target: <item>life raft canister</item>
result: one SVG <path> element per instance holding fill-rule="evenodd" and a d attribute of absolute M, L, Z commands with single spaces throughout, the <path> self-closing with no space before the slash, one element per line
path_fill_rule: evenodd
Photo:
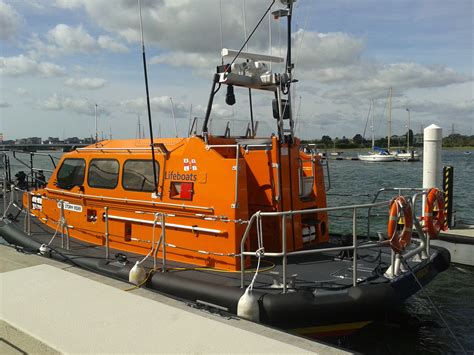
<path fill-rule="evenodd" d="M 389 214 L 389 219 L 387 229 L 391 248 L 397 253 L 401 253 L 408 246 L 411 241 L 413 221 L 412 218 L 413 218 L 411 205 L 403 196 L 397 196 L 390 201 Z"/>
<path fill-rule="evenodd" d="M 430 238 L 436 238 L 439 234 L 441 230 L 446 230 L 445 221 L 446 216 L 445 211 L 444 196 L 443 192 L 436 188 L 431 188 L 427 193 L 425 205 L 423 221 L 424 221 L 423 228 L 424 232 L 427 233 Z"/>

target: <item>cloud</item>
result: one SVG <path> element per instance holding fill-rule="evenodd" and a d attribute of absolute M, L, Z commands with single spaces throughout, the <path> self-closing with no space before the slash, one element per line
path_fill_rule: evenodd
<path fill-rule="evenodd" d="M 375 64 L 370 66 L 364 65 L 343 68 L 339 71 L 335 70 L 338 75 L 328 69 L 318 72 L 319 75 L 313 73 L 316 77 L 320 78 L 322 82 L 329 83 L 339 82 L 344 78 L 344 86 L 334 89 L 330 89 L 322 96 L 327 99 L 352 101 L 356 97 L 375 98 L 382 98 L 387 96 L 388 89 L 391 87 L 395 88 L 394 92 L 394 96 L 399 96 L 408 90 L 413 89 L 421 89 L 443 87 L 450 85 L 464 83 L 474 80 L 472 76 L 465 74 L 461 74 L 446 66 L 426 66 L 415 63 L 403 63 L 385 64 Z"/>
<path fill-rule="evenodd" d="M 319 70 L 325 68 L 335 68 L 348 66 L 359 62 L 362 53 L 365 47 L 365 40 L 353 36 L 348 34 L 339 32 L 327 33 L 322 33 L 299 30 L 292 34 L 294 47 L 294 60 L 299 69 L 306 70 Z M 276 52 L 276 48 L 272 51 Z"/>
<path fill-rule="evenodd" d="M 27 90 L 23 88 L 17 88 L 15 91 L 16 94 L 20 96 L 24 96 L 24 95 L 28 94 L 28 90 Z"/>
<path fill-rule="evenodd" d="M 127 52 L 128 48 L 110 36 L 101 35 L 97 39 L 90 35 L 81 25 L 74 27 L 64 24 L 58 24 L 46 34 L 45 39 L 41 39 L 37 34 L 33 34 L 29 40 L 28 46 L 31 56 L 39 56 L 46 55 L 51 57 L 79 53 L 87 54 L 96 53 L 102 49 L 112 52 Z"/>
<path fill-rule="evenodd" d="M 73 9 L 77 8 L 81 6 L 83 2 L 82 0 L 55 0 L 55 5 L 60 8 L 67 9 Z"/>
<path fill-rule="evenodd" d="M 176 67 L 206 68 L 210 68 L 216 60 L 216 56 L 211 56 L 199 53 L 187 53 L 180 51 L 176 51 L 152 57 L 150 60 L 150 64 L 165 64 Z"/>
<path fill-rule="evenodd" d="M 113 39 L 112 37 L 106 36 L 100 36 L 97 40 L 98 45 L 103 49 L 110 50 L 108 51 L 115 52 L 128 52 L 129 50 L 126 46 Z"/>
<path fill-rule="evenodd" d="M 120 105 L 124 111 L 131 113 L 141 113 L 146 111 L 146 102 L 145 98 L 138 98 L 122 101 Z M 171 115 L 171 104 L 170 97 L 166 96 L 159 97 L 154 97 L 150 98 L 150 104 L 152 111 L 157 111 Z M 189 113 L 189 109 L 181 102 L 173 101 L 174 112 L 176 117 L 186 117 Z"/>
<path fill-rule="evenodd" d="M 217 1 L 195 1 L 191 0 L 169 1 L 142 1 L 143 22 L 146 42 L 157 44 L 162 48 L 168 50 L 181 50 L 185 52 L 204 53 L 213 53 L 217 55 L 220 51 L 219 6 Z M 100 26 L 108 31 L 119 35 L 130 42 L 136 42 L 140 40 L 137 1 L 116 1 L 112 7 L 109 0 L 81 0 L 82 4 L 90 17 Z M 242 6 L 240 1 L 224 1 L 223 6 L 223 21 L 222 21 L 224 45 L 231 48 L 239 46 L 243 39 L 243 27 Z M 246 21 L 249 33 L 268 6 L 268 2 L 258 1 L 248 1 L 246 5 Z M 267 33 L 258 30 L 250 42 L 251 47 L 261 47 L 268 42 Z M 56 4 L 65 8 L 70 8 L 78 5 L 79 1 L 63 0 L 57 0 Z M 203 20 L 202 14 L 206 14 L 208 20 Z M 227 17 L 226 14 L 233 14 Z"/>
<path fill-rule="evenodd" d="M 77 88 L 82 89 L 98 89 L 104 87 L 107 82 L 105 79 L 99 78 L 68 78 L 64 83 L 68 86 Z"/>
<path fill-rule="evenodd" d="M 6 108 L 12 106 L 6 102 L 2 101 L 0 101 L 0 108 Z"/>
<path fill-rule="evenodd" d="M 14 8 L 10 5 L 0 0 L 0 40 L 8 40 L 14 37 L 21 22 L 22 22 L 22 18 Z"/>
<path fill-rule="evenodd" d="M 436 102 L 427 100 L 423 101 L 410 100 L 406 100 L 399 105 L 401 107 L 409 107 L 410 111 L 432 115 L 433 114 L 454 121 L 459 118 L 471 118 L 471 120 L 474 120 L 474 100 L 458 101 L 460 102 L 446 101 L 442 102 L 436 101 Z"/>
<path fill-rule="evenodd" d="M 43 100 L 38 102 L 38 107 L 43 110 L 50 111 L 59 111 L 63 110 L 73 112 L 82 115 L 95 116 L 95 105 L 91 101 L 86 98 L 78 98 L 65 96 L 61 96 L 57 94 L 53 94 L 53 95 Z M 97 110 L 97 114 L 101 116 L 110 114 L 110 112 L 99 105 Z"/>
<path fill-rule="evenodd" d="M 47 33 L 47 38 L 49 42 L 57 47 L 59 51 L 66 53 L 70 53 L 83 52 L 87 53 L 92 51 L 96 51 L 98 47 L 96 40 L 84 30 L 82 26 L 75 27 L 71 27 L 65 24 L 59 24 Z"/>
<path fill-rule="evenodd" d="M 26 75 L 40 75 L 44 77 L 55 77 L 64 75 L 66 70 L 62 67 L 56 64 L 48 62 L 39 62 L 33 59 L 23 55 L 13 57 L 0 57 L 0 74 L 16 77 Z"/>

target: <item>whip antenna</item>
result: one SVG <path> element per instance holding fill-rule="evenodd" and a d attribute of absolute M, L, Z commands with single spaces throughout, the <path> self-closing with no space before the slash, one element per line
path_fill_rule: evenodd
<path fill-rule="evenodd" d="M 143 27 L 142 22 L 142 18 L 141 5 L 140 0 L 136 0 L 138 1 L 139 14 L 140 26 L 141 37 L 142 53 L 145 83 L 146 93 L 147 109 L 149 126 L 150 140 L 150 145 L 152 157 L 152 161 L 154 181 L 154 192 L 158 197 L 158 187 L 157 174 L 155 160 L 155 153 L 154 148 L 153 133 L 151 113 L 149 94 L 149 90 L 147 74 L 147 69 L 145 52 L 144 37 Z"/>

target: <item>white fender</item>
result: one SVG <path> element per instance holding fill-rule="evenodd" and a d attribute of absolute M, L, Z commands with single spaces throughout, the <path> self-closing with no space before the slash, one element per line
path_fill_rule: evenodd
<path fill-rule="evenodd" d="M 237 316 L 255 322 L 259 322 L 260 318 L 260 313 L 259 308 L 258 299 L 252 291 L 247 288 L 245 292 L 239 300 L 237 308 Z"/>
<path fill-rule="evenodd" d="M 139 261 L 137 261 L 135 265 L 132 268 L 129 273 L 129 282 L 133 284 L 138 285 L 144 282 L 146 278 L 146 273 L 145 269 L 141 265 Z"/>
<path fill-rule="evenodd" d="M 49 252 L 49 248 L 46 244 L 42 244 L 39 248 L 39 253 L 40 255 L 44 255 L 48 253 Z"/>

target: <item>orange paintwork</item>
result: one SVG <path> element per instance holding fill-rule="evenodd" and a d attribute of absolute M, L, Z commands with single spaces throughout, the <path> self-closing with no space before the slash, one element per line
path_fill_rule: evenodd
<path fill-rule="evenodd" d="M 238 174 L 238 201 L 235 207 L 236 147 L 219 147 L 207 149 L 202 137 L 159 139 L 154 143 L 164 146 L 168 153 L 164 154 L 163 149 L 155 149 L 155 158 L 159 165 L 159 196 L 154 196 L 149 192 L 126 191 L 121 184 L 123 163 L 128 159 L 152 159 L 148 140 L 120 140 L 106 141 L 65 154 L 58 166 L 67 158 L 83 158 L 86 162 L 86 173 L 83 186 L 65 190 L 56 186 L 58 168 L 53 174 L 46 187 L 32 192 L 34 197 L 42 196 L 42 207 L 31 211 L 45 223 L 55 230 L 60 214 L 58 199 L 77 206 L 77 212 L 67 208 L 64 215 L 68 225 L 73 226 L 69 231 L 71 237 L 99 245 L 105 245 L 104 207 L 108 206 L 109 220 L 109 244 L 111 248 L 142 254 L 150 252 L 152 237 L 152 225 L 143 221 L 153 222 L 155 212 L 167 212 L 166 223 L 180 226 L 166 228 L 166 243 L 177 247 L 167 247 L 167 259 L 228 270 L 240 269 L 240 258 L 235 256 L 206 254 L 198 251 L 228 254 L 239 254 L 241 240 L 249 219 L 256 211 L 282 211 L 326 207 L 326 200 L 323 174 L 319 158 L 301 152 L 298 139 L 289 149 L 287 145 L 282 146 L 282 154 L 278 153 L 278 141 L 276 137 L 268 140 L 269 149 L 245 149 L 240 146 Z M 287 219 L 287 251 L 300 249 L 328 240 L 327 214 L 314 215 L 297 216 Z M 113 189 L 95 188 L 88 186 L 87 171 L 90 160 L 96 158 L 116 159 L 120 165 L 118 186 Z M 281 218 L 264 218 L 264 243 L 266 251 L 281 251 Z M 193 174 L 194 183 L 191 199 L 183 200 L 173 198 L 170 193 L 171 183 L 178 178 L 177 174 Z M 310 193 L 304 197 L 300 197 L 300 179 L 312 176 L 314 171 L 315 176 Z M 315 240 L 303 243 L 302 226 L 314 223 L 317 232 Z M 227 145 L 236 144 L 236 139 L 210 137 L 208 144 L 213 145 Z M 184 171 L 184 159 L 194 159 L 196 170 Z M 249 242 L 252 250 L 256 249 L 256 235 L 251 235 Z M 155 241 L 160 237 L 161 228 L 159 223 L 155 231 Z M 212 229 L 213 231 L 192 231 L 190 227 Z M 112 218 L 112 216 L 131 219 L 127 221 Z"/>

